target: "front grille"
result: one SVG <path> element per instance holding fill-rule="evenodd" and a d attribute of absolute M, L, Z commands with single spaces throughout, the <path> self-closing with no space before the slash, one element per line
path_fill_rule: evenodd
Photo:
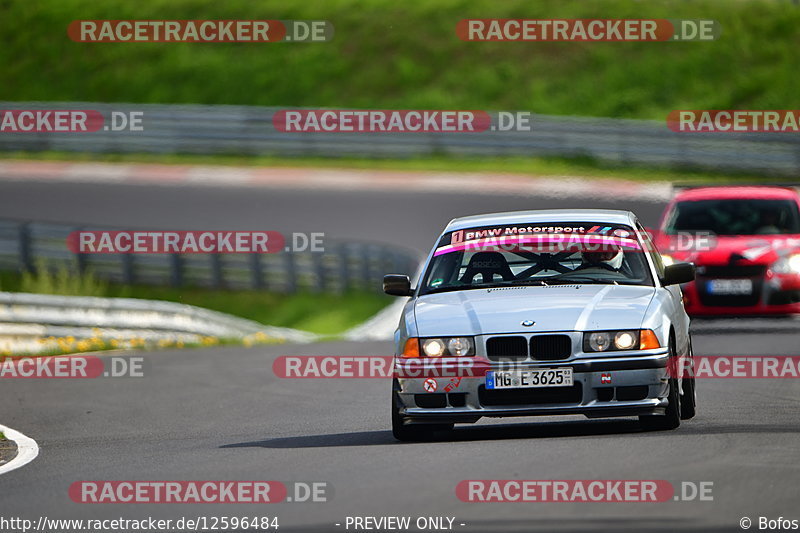
<path fill-rule="evenodd" d="M 511 406 L 557 404 L 580 404 L 582 400 L 582 383 L 576 383 L 571 387 L 528 388 L 508 389 L 487 389 L 482 384 L 478 390 L 480 403 L 484 406 Z"/>
<path fill-rule="evenodd" d="M 532 359 L 550 361 L 555 360 L 566 359 L 570 357 L 572 352 L 572 345 L 571 338 L 567 335 L 536 335 L 531 338 L 530 345 L 530 351 Z"/>
<path fill-rule="evenodd" d="M 492 337 L 486 340 L 486 347 L 487 357 L 493 361 L 516 360 L 523 360 L 527 358 L 528 354 L 528 346 L 525 338 L 520 336 L 511 336 L 509 337 Z"/>

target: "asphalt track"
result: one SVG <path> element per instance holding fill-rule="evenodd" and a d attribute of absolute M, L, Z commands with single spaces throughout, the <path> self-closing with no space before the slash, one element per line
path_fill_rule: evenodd
<path fill-rule="evenodd" d="M 706 380 L 699 383 L 699 415 L 673 432 L 644 433 L 634 419 L 590 420 L 573 417 L 485 421 L 473 426 L 459 426 L 449 442 L 396 444 L 389 430 L 389 383 L 383 380 L 287 380 L 274 377 L 270 362 L 281 354 L 367 355 L 392 353 L 388 342 L 335 342 L 309 345 L 146 352 L 147 375 L 141 378 L 78 380 L 4 380 L 0 385 L 1 422 L 37 440 L 42 451 L 34 462 L 0 477 L 0 517 L 61 518 L 178 518 L 182 516 L 277 516 L 286 531 L 343 531 L 346 516 L 455 516 L 455 531 L 741 531 L 738 520 L 747 515 L 757 524 L 758 516 L 800 519 L 797 503 L 800 415 L 800 386 L 795 379 Z M 451 216 L 493 211 L 561 207 L 609 207 L 634 209 L 646 224 L 654 224 L 662 206 L 656 203 L 615 204 L 584 199 L 565 200 L 449 194 L 261 190 L 17 183 L 0 183 L 0 209 L 4 217 L 131 227 L 266 229 L 285 231 L 324 231 L 332 237 L 371 239 L 424 249 Z M 92 505 L 72 503 L 66 490 L 75 480 L 234 480 L 325 481 L 334 489 L 328 503 L 283 503 L 271 505 Z M 455 484 L 464 479 L 664 479 L 679 487 L 681 482 L 713 482 L 713 501 L 673 501 L 662 503 L 463 503 L 455 496 Z M 695 321 L 694 351 L 699 354 L 798 355 L 800 326 L 795 320 Z"/>

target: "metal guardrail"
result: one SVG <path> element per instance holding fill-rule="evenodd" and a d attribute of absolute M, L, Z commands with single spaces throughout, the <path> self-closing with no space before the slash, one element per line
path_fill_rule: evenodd
<path fill-rule="evenodd" d="M 30 223 L 0 220 L 0 271 L 34 271 L 42 261 L 51 267 L 62 265 L 73 271 L 91 270 L 97 278 L 124 284 L 191 286 L 237 289 L 260 289 L 286 293 L 301 291 L 328 292 L 342 292 L 352 289 L 380 291 L 382 275 L 390 272 L 414 274 L 421 258 L 416 252 L 389 245 L 359 242 L 324 242 L 324 252 L 282 252 L 267 254 L 75 254 L 68 249 L 66 239 L 71 231 L 97 229 L 45 223 Z"/>
<path fill-rule="evenodd" d="M 531 156 L 590 157 L 605 161 L 675 168 L 708 168 L 766 173 L 784 176 L 800 176 L 800 136 L 787 133 L 677 133 L 667 129 L 666 122 L 599 118 L 534 115 L 532 132 L 435 133 L 382 133 L 369 135 L 354 133 L 283 133 L 273 128 L 272 117 L 280 109 L 270 107 L 32 102 L 0 102 L 0 109 L 93 109 L 108 117 L 112 111 L 143 111 L 143 131 L 78 133 L 0 133 L 0 151 L 69 151 L 91 153 L 177 153 L 339 157 L 350 156 L 401 158 L 428 155 L 473 156 Z"/>
<path fill-rule="evenodd" d="M 123 348 L 134 339 L 150 344 L 161 342 L 200 343 L 204 338 L 233 339 L 258 338 L 271 341 L 312 342 L 318 338 L 314 334 L 293 329 L 268 326 L 249 320 L 193 306 L 171 302 L 122 298 L 82 297 L 0 292 L 0 354 L 35 353 L 54 348 L 59 344 L 53 338 L 118 340 Z"/>
<path fill-rule="evenodd" d="M 315 335 L 297 330 L 267 326 L 254 321 L 198 307 L 174 302 L 128 298 L 115 298 L 0 292 L 0 323 L 45 324 L 49 326 L 69 328 L 72 332 L 75 328 L 87 328 L 144 330 L 212 336 L 223 338 L 244 336 L 262 332 L 278 338 L 290 338 L 294 340 L 314 340 Z"/>

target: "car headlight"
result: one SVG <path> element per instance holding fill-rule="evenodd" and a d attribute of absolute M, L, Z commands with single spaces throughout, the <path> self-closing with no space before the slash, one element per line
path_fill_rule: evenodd
<path fill-rule="evenodd" d="M 425 338 L 419 340 L 422 351 L 422 355 L 429 357 L 433 357 L 454 356 L 458 357 L 465 356 L 475 356 L 474 338 L 470 337 L 451 337 L 449 338 Z"/>
<path fill-rule="evenodd" d="M 614 339 L 614 346 L 621 350 L 627 350 L 632 349 L 638 344 L 639 338 L 638 332 L 630 331 L 620 331 L 615 334 Z"/>
<path fill-rule="evenodd" d="M 610 332 L 593 332 L 585 335 L 584 344 L 590 349 L 586 350 L 586 346 L 585 347 L 585 351 L 592 351 L 600 352 L 608 350 L 611 346 L 611 336 Z"/>
<path fill-rule="evenodd" d="M 441 357 L 445 353 L 446 347 L 444 341 L 441 339 L 425 339 L 422 344 L 423 351 L 427 357 Z"/>
<path fill-rule="evenodd" d="M 655 333 L 651 330 L 620 330 L 616 331 L 608 331 L 588 332 L 584 333 L 583 352 L 598 352 L 631 350 L 642 350 L 646 349 L 659 348 L 660 344 Z"/>
<path fill-rule="evenodd" d="M 468 355 L 472 349 L 472 344 L 469 338 L 463 337 L 458 337 L 449 339 L 447 346 L 450 354 L 456 356 L 464 356 Z"/>
<path fill-rule="evenodd" d="M 675 264 L 675 260 L 672 256 L 664 254 L 661 254 L 662 261 L 664 265 L 665 266 L 669 266 Z"/>
<path fill-rule="evenodd" d="M 787 257 L 781 258 L 772 265 L 773 272 L 780 274 L 800 274 L 800 254 L 794 254 Z"/>

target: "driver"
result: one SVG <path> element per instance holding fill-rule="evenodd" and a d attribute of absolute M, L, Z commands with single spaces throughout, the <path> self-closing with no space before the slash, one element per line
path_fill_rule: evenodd
<path fill-rule="evenodd" d="M 783 232 L 779 226 L 778 214 L 771 211 L 763 211 L 761 214 L 759 226 L 755 234 L 778 234 Z"/>
<path fill-rule="evenodd" d="M 577 269 L 600 268 L 614 272 L 619 272 L 623 265 L 624 255 L 622 249 L 617 248 L 595 251 L 581 251 L 582 264 Z"/>

